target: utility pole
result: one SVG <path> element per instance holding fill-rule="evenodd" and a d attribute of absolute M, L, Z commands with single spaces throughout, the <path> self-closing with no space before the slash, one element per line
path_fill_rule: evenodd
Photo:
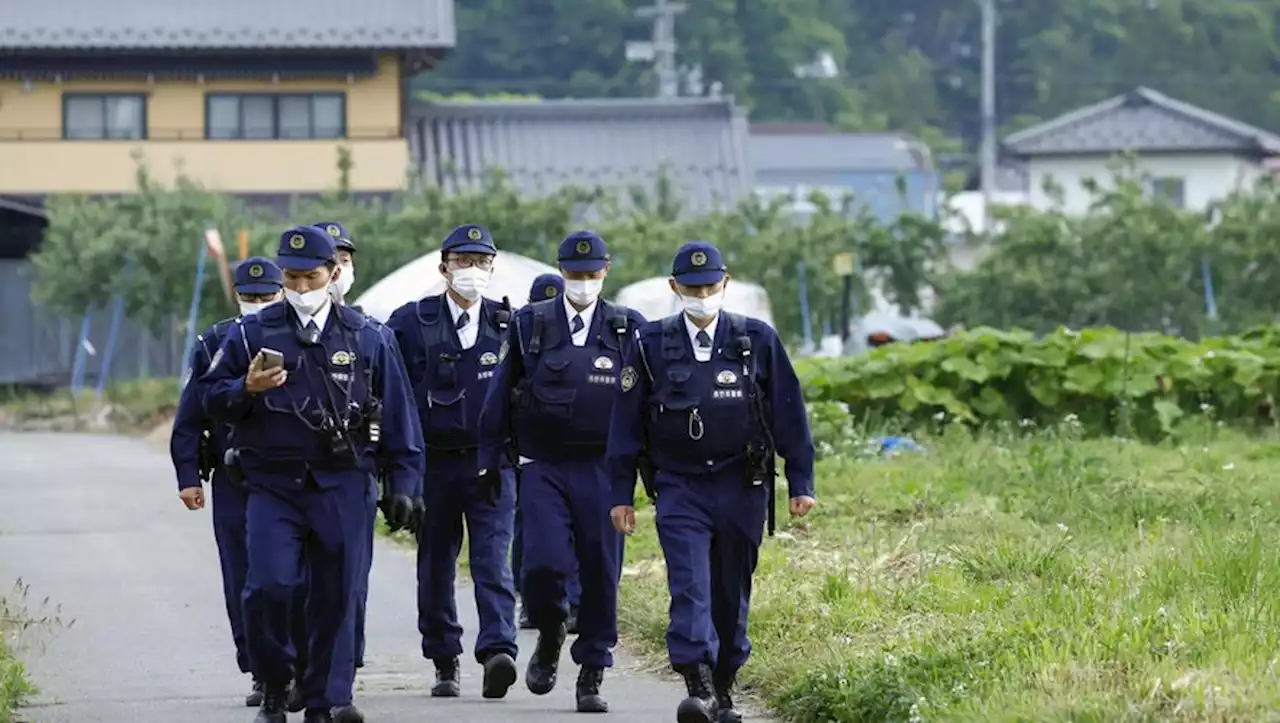
<path fill-rule="evenodd" d="M 997 13 L 994 0 L 978 0 L 981 7 L 982 41 L 981 134 L 981 185 L 983 201 L 983 228 L 985 233 L 990 233 L 991 208 L 995 189 L 997 147 L 996 130 L 996 78 L 995 73 Z"/>
<path fill-rule="evenodd" d="M 666 98 L 677 97 L 679 93 L 679 77 L 676 64 L 677 43 L 675 33 L 675 17 L 687 9 L 686 4 L 670 2 L 666 0 L 655 0 L 655 5 L 637 9 L 636 14 L 642 18 L 653 18 L 653 25 L 651 51 L 658 82 L 658 97 Z"/>

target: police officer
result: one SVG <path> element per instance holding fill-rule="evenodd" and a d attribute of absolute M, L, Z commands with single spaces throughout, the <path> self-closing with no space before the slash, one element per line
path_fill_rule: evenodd
<path fill-rule="evenodd" d="M 350 234 L 344 225 L 333 221 L 322 221 L 312 225 L 329 234 L 334 240 L 336 257 L 340 270 L 337 279 L 329 286 L 334 303 L 346 306 L 345 300 L 354 282 L 354 254 L 356 250 Z M 356 628 L 355 665 L 356 669 L 364 668 L 365 628 L 369 576 L 371 569 L 379 492 L 375 483 L 374 502 L 369 509 L 370 523 L 368 529 L 365 573 L 360 577 L 357 591 L 355 624 Z M 398 354 L 398 348 L 394 344 L 394 337 L 388 329 L 378 321 L 366 316 L 366 323 L 383 333 Z M 351 310 L 361 312 L 360 307 L 348 306 Z M 386 500 L 385 495 L 381 503 L 385 508 Z"/>
<path fill-rule="evenodd" d="M 501 362 L 481 416 L 480 463 L 485 471 L 498 467 L 504 447 L 514 444 L 518 451 L 525 536 L 522 591 L 540 639 L 526 669 L 526 686 L 536 695 L 548 694 L 555 686 L 560 653 L 566 634 L 566 587 L 576 564 L 581 581 L 579 635 L 571 650 L 573 660 L 581 666 L 576 688 L 578 712 L 606 712 L 609 708 L 599 691 L 605 669 L 613 665 L 612 651 L 617 639 L 617 597 L 619 537 L 608 522 L 609 482 L 604 463 L 609 413 L 618 390 L 618 373 L 624 355 L 643 319 L 638 313 L 599 299 L 610 261 L 605 242 L 594 233 L 583 231 L 570 234 L 559 247 L 559 265 L 565 280 L 565 295 L 524 306 L 515 315 L 512 331 L 512 353 Z"/>
<path fill-rule="evenodd" d="M 564 278 L 557 274 L 542 274 L 535 278 L 529 294 L 528 303 L 556 297 L 563 294 L 564 286 Z M 566 585 L 569 604 L 569 613 L 567 621 L 567 630 L 569 634 L 578 634 L 577 621 L 580 596 L 580 587 L 575 561 L 575 568 Z M 523 558 L 523 545 L 522 514 L 517 500 L 514 537 L 512 548 L 512 572 L 518 588 L 521 577 L 521 570 Z M 527 606 L 521 603 L 519 610 L 519 626 L 523 629 L 534 629 Z"/>
<path fill-rule="evenodd" d="M 218 322 L 200 334 L 189 356 L 190 364 L 185 376 L 170 441 L 170 454 L 177 475 L 180 498 L 189 510 L 204 509 L 203 481 L 211 484 L 214 533 L 220 560 L 225 603 L 236 651 L 236 661 L 242 673 L 252 673 L 245 638 L 241 598 L 247 567 L 244 489 L 230 483 L 221 461 L 229 440 L 230 429 L 223 425 L 214 425 L 204 412 L 202 388 L 199 382 L 229 329 L 239 320 L 237 316 Z M 271 260 L 253 256 L 240 263 L 234 271 L 234 286 L 241 316 L 248 316 L 282 298 L 282 272 Z M 255 678 L 252 689 L 245 700 L 246 706 L 257 707 L 263 700 L 262 683 Z"/>
<path fill-rule="evenodd" d="M 434 697 L 460 696 L 459 662 L 462 630 L 457 619 L 455 583 L 464 519 L 467 530 L 470 568 L 480 625 L 474 656 L 484 667 L 483 698 L 503 698 L 517 677 L 514 585 L 507 557 L 511 542 L 515 499 L 514 471 L 494 467 L 494 478 L 482 479 L 477 475 L 477 434 L 481 403 L 504 353 L 503 340 L 510 317 L 510 307 L 481 297 L 489 284 L 497 251 L 492 237 L 484 227 L 471 224 L 457 227 L 442 241 L 439 271 L 447 280 L 446 292 L 410 303 L 396 310 L 388 320 L 407 365 L 428 454 L 424 493 L 425 513 L 418 537 L 418 608 L 423 657 L 433 661 L 437 675 L 430 694 Z"/>
<path fill-rule="evenodd" d="M 309 723 L 363 721 L 363 715 L 351 704 L 354 675 L 354 610 L 359 578 L 364 575 L 369 503 L 376 456 L 392 461 L 393 526 L 407 525 L 420 489 L 424 459 L 420 441 L 411 433 L 414 408 L 402 367 L 386 339 L 361 314 L 333 304 L 328 288 L 339 275 L 333 239 L 321 229 L 301 225 L 283 233 L 276 262 L 283 270 L 286 303 L 269 306 L 231 329 L 206 373 L 206 410 L 218 420 L 237 426 L 227 466 L 242 475 L 248 491 L 246 517 L 249 562 L 243 603 L 250 660 L 265 692 L 257 723 L 285 722 L 285 686 L 295 674 L 295 654 L 289 639 L 296 592 L 305 565 L 309 587 L 306 608 L 310 665 L 299 675 Z"/>
<path fill-rule="evenodd" d="M 622 394 L 612 413 L 608 459 L 613 488 L 612 519 L 617 530 L 631 535 L 635 528 L 634 494 L 637 454 L 647 449 L 656 467 L 655 481 L 657 528 L 667 567 L 671 602 L 667 642 L 671 665 L 685 678 L 689 696 L 677 711 L 680 723 L 740 722 L 730 695 L 737 673 L 750 654 L 747 626 L 751 583 L 773 490 L 775 453 L 784 457 L 792 516 L 805 516 L 814 505 L 814 449 L 799 384 L 784 347 L 773 330 L 762 321 L 721 311 L 729 277 L 719 251 L 707 242 L 692 242 L 681 247 L 673 259 L 671 288 L 680 297 L 683 313 L 646 324 L 621 373 Z"/>

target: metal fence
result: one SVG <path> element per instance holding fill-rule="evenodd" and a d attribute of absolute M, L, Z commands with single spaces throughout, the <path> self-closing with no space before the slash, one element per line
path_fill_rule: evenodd
<path fill-rule="evenodd" d="M 71 384 L 78 348 L 82 349 L 83 384 L 94 385 L 106 371 L 110 380 L 118 380 L 179 375 L 183 361 L 183 333 L 176 319 L 167 332 L 158 337 L 127 318 L 121 319 L 114 344 L 109 344 L 112 315 L 109 303 L 89 314 L 87 324 L 84 318 L 71 318 L 56 314 L 30 299 L 34 269 L 26 260 L 0 260 L 0 307 L 5 311 L 0 317 L 0 384 L 43 385 L 51 386 Z M 87 328 L 86 343 L 81 344 L 81 333 Z"/>

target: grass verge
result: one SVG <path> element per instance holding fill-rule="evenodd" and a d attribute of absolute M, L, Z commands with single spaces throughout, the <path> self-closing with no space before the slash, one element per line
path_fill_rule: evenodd
<path fill-rule="evenodd" d="M 14 655 L 10 647 L 11 631 L 7 623 L 0 621 L 0 661 L 0 723 L 13 723 L 15 710 L 22 704 L 27 697 L 35 692 L 26 677 L 25 667 Z"/>
<path fill-rule="evenodd" d="M 92 387 L 73 396 L 65 387 L 50 391 L 0 387 L 0 420 L 8 426 L 20 429 L 54 428 L 62 430 L 95 429 L 128 433 L 150 430 L 172 416 L 177 404 L 179 387 L 177 378 L 156 378 L 154 379 L 121 381 L 106 386 L 100 400 Z"/>
<path fill-rule="evenodd" d="M 1280 706 L 1280 685 L 1275 668 L 1280 632 L 1280 476 L 1275 475 L 1280 443 L 1225 433 L 1211 442 L 1153 447 L 1112 440 L 1081 441 L 1070 428 L 1028 435 L 977 435 L 955 428 L 928 442 L 927 453 L 863 461 L 838 453 L 819 464 L 820 505 L 807 521 L 786 525 L 764 545 L 756 578 L 750 631 L 755 650 L 741 681 L 785 720 L 801 722 L 1268 720 Z M 639 532 L 629 542 L 621 595 L 621 624 L 631 643 L 663 659 L 668 596 L 650 510 L 644 510 Z"/>

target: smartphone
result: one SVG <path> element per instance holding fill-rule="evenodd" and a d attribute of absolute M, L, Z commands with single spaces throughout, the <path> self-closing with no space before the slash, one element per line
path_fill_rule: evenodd
<path fill-rule="evenodd" d="M 282 352 L 269 348 L 262 348 L 261 352 L 263 356 L 263 370 L 271 370 L 283 367 L 284 363 L 284 358 Z"/>

